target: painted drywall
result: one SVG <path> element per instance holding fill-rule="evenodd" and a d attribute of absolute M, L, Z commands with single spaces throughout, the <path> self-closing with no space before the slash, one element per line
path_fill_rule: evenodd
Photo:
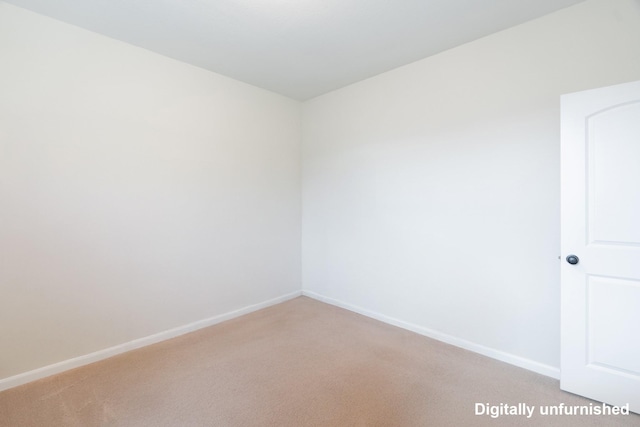
<path fill-rule="evenodd" d="M 0 2 L 0 379 L 276 298 L 300 289 L 300 104 L 284 97 Z"/>
<path fill-rule="evenodd" d="M 365 312 L 457 341 L 546 367 L 542 372 L 552 372 L 559 367 L 559 122 L 559 100 L 560 94 L 640 79 L 640 2 L 636 0 L 591 0 L 473 42 L 317 98 L 303 105 L 303 288 L 307 292 Z"/>

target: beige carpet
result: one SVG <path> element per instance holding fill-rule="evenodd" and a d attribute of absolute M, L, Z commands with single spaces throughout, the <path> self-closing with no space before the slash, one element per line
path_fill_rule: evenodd
<path fill-rule="evenodd" d="M 432 340 L 320 302 L 302 297 L 206 329 L 0 393 L 0 425 L 5 426 L 430 426 L 533 426 L 640 426 L 640 416 L 543 416 L 535 412 L 530 420 L 524 416 L 510 415 L 493 419 L 486 415 L 475 415 L 475 403 L 546 405 L 588 405 L 593 402 L 561 391 L 555 380 Z"/>

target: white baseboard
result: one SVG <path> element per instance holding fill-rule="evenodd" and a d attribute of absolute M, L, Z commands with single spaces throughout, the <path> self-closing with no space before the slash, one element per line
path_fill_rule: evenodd
<path fill-rule="evenodd" d="M 491 348 L 417 325 L 374 312 L 345 302 L 324 296 L 308 290 L 304 290 L 287 294 L 273 299 L 198 321 L 125 343 L 43 367 L 0 380 L 0 391 L 5 390 L 72 369 L 92 363 L 139 348 L 150 345 L 210 326 L 304 295 L 322 302 L 337 306 L 395 326 L 468 350 L 556 379 L 560 378 L 560 369 Z"/>
<path fill-rule="evenodd" d="M 375 319 L 437 340 L 458 347 L 501 361 L 556 379 L 560 379 L 560 369 L 549 365 L 544 364 L 525 358 L 491 348 L 424 327 L 400 320 L 381 314 L 338 300 L 324 296 L 308 290 L 303 290 L 302 295 Z"/>
<path fill-rule="evenodd" d="M 235 318 L 288 300 L 300 296 L 303 292 L 297 291 L 282 296 L 236 310 L 194 322 L 158 333 L 94 352 L 6 378 L 0 380 L 0 391 L 5 390 L 56 374 L 102 360 L 136 349 L 163 341 Z"/>

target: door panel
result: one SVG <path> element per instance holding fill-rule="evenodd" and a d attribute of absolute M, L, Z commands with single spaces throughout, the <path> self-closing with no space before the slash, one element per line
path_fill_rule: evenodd
<path fill-rule="evenodd" d="M 588 226 L 590 243 L 605 243 L 640 244 L 640 193 L 637 173 L 640 168 L 640 141 L 636 140 L 640 132 L 640 101 L 615 107 L 595 114 L 587 119 L 588 173 L 588 203 L 589 207 Z"/>
<path fill-rule="evenodd" d="M 640 347 L 634 346 L 630 347 L 628 351 L 619 351 L 620 348 L 627 348 L 627 343 L 638 339 L 638 323 L 634 323 L 634 317 L 637 321 L 637 309 L 640 305 L 640 281 L 632 280 L 594 276 L 589 276 L 587 310 L 588 315 L 587 324 L 588 351 L 587 358 L 587 363 L 635 375 L 640 375 Z"/>
<path fill-rule="evenodd" d="M 562 255 L 561 278 L 561 389 L 618 406 L 629 404 L 631 411 L 640 413 L 640 82 L 625 84 L 562 96 L 561 193 L 561 245 Z M 578 255 L 580 261 L 573 266 L 564 260 L 570 254 Z"/>

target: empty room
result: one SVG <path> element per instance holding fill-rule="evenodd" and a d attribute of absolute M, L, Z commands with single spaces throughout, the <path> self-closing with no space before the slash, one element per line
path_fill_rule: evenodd
<path fill-rule="evenodd" d="M 0 427 L 79 426 L 640 426 L 640 0 L 0 0 Z"/>

